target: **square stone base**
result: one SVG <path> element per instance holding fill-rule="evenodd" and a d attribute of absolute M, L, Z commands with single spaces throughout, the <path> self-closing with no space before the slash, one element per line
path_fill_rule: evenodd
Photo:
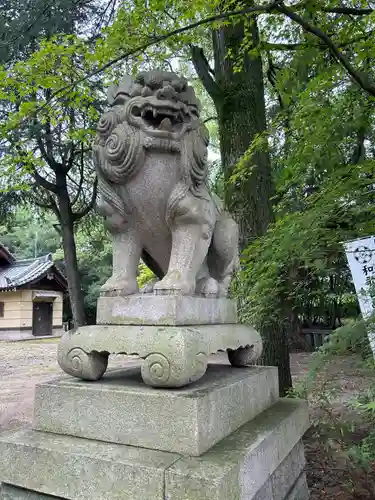
<path fill-rule="evenodd" d="M 97 303 L 97 324 L 126 325 L 167 325 L 172 326 L 187 325 L 226 324 L 237 323 L 237 308 L 235 300 L 224 298 L 209 298 L 197 296 L 136 294 L 127 296 L 100 296 Z"/>
<path fill-rule="evenodd" d="M 31 430 L 18 430 L 0 435 L 0 481 L 4 482 L 3 495 L 7 500 L 40 500 L 52 497 L 74 500 L 304 500 L 308 499 L 302 475 L 304 464 L 303 448 L 300 442 L 302 436 L 308 427 L 308 411 L 306 403 L 295 400 L 281 400 L 270 408 L 213 447 L 210 451 L 197 458 L 131 446 L 113 444 Z"/>
<path fill-rule="evenodd" d="M 200 455 L 227 436 L 268 408 L 278 400 L 278 382 L 277 369 L 272 367 L 250 367 L 236 368 L 220 364 L 210 364 L 203 378 L 196 383 L 180 389 L 155 389 L 147 386 L 142 382 L 140 367 L 133 367 L 109 372 L 99 381 L 92 383 L 67 376 L 45 383 L 38 384 L 36 390 L 33 427 L 37 430 L 166 451 L 195 456 Z"/>

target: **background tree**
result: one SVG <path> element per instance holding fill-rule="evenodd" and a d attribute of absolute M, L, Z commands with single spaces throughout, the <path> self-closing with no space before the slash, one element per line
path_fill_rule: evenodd
<path fill-rule="evenodd" d="M 62 238 L 73 318 L 77 326 L 86 323 L 80 275 L 78 265 L 74 234 L 76 224 L 92 209 L 96 195 L 96 183 L 89 153 L 91 140 L 101 103 L 100 89 L 96 81 L 93 85 L 82 85 L 59 102 L 59 107 L 47 107 L 40 113 L 34 112 L 40 102 L 49 99 L 55 89 L 86 73 L 91 68 L 88 59 L 91 42 L 86 40 L 88 34 L 95 35 L 107 13 L 101 7 L 94 17 L 94 24 L 91 16 L 96 6 L 94 2 L 64 0 L 60 2 L 42 6 L 38 1 L 30 4 L 28 10 L 32 20 L 23 34 L 12 35 L 13 39 L 18 38 L 15 47 L 6 55 L 4 77 L 0 90 L 4 112 L 8 120 L 2 122 L 2 159 L 3 171 L 10 185 L 17 189 L 17 183 L 29 188 L 28 199 L 40 207 L 53 211 L 57 218 Z M 24 28 L 23 14 L 16 22 L 9 23 L 8 37 L 11 30 Z M 7 43 L 7 35 L 3 34 L 4 44 Z M 113 6 L 113 1 L 106 6 Z M 31 119 L 24 120 L 24 115 Z M 89 29 L 91 24 L 93 34 Z"/>
<path fill-rule="evenodd" d="M 241 318 L 261 328 L 265 340 L 267 361 L 280 367 L 282 391 L 290 384 L 287 359 L 286 332 L 305 317 L 307 304 L 317 304 L 316 291 L 328 290 L 338 292 L 330 304 L 330 316 L 337 318 L 337 309 L 342 300 L 348 276 L 341 250 L 340 239 L 371 233 L 373 216 L 372 185 L 373 83 L 372 74 L 374 51 L 371 35 L 374 29 L 372 7 L 360 7 L 352 2 L 338 8 L 334 2 L 302 2 L 292 5 L 282 2 L 241 4 L 237 2 L 174 1 L 167 5 L 155 0 L 145 3 L 137 0 L 123 3 L 107 27 L 92 37 L 82 31 L 78 34 L 65 33 L 48 39 L 20 64 L 1 74 L 4 83 L 1 97 L 11 109 L 1 134 L 3 151 L 10 145 L 16 160 L 2 160 L 2 168 L 21 186 L 28 185 L 37 172 L 54 185 L 57 181 L 53 167 L 45 178 L 48 164 L 38 143 L 38 133 L 44 141 L 49 135 L 45 128 L 49 120 L 54 130 L 62 125 L 64 144 L 82 142 L 89 145 L 90 133 L 83 132 L 97 117 L 101 95 L 98 80 L 102 77 L 104 86 L 124 73 L 161 64 L 168 69 L 184 64 L 198 87 L 202 87 L 191 70 L 192 53 L 198 75 L 213 99 L 219 130 L 225 198 L 239 219 L 244 250 L 243 268 L 235 287 L 240 303 Z M 75 126 L 69 129 L 69 107 L 80 113 Z M 61 152 L 54 152 L 53 160 L 62 164 Z M 80 173 L 71 174 L 72 183 L 77 182 Z M 78 128 L 80 137 L 70 137 Z M 25 120 L 32 131 L 26 133 Z M 72 60 L 78 73 L 73 75 Z M 66 187 L 70 198 L 73 188 Z"/>

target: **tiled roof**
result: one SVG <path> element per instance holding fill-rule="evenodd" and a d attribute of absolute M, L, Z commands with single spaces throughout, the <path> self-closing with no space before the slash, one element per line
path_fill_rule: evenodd
<path fill-rule="evenodd" d="M 54 273 L 57 273 L 65 283 L 65 279 L 59 271 L 54 266 L 51 254 L 45 256 L 33 259 L 19 260 L 7 266 L 0 267 L 0 290 L 9 290 L 20 287 L 43 277 L 53 268 Z"/>

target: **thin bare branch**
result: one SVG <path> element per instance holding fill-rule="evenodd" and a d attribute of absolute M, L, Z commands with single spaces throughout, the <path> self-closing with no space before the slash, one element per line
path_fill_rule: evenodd
<path fill-rule="evenodd" d="M 207 118 L 203 121 L 204 124 L 209 122 L 212 121 L 216 120 L 219 118 L 216 116 L 211 116 Z"/>
<path fill-rule="evenodd" d="M 362 8 L 342 7 L 324 7 L 316 9 L 327 13 L 344 14 L 344 15 L 359 16 L 369 15 L 374 12 L 374 8 Z"/>
<path fill-rule="evenodd" d="M 81 144 L 80 161 L 80 165 L 79 174 L 80 176 L 78 185 L 76 182 L 77 188 L 77 190 L 75 195 L 72 201 L 71 200 L 71 204 L 72 208 L 75 205 L 79 198 L 82 190 L 84 179 L 84 150 L 82 142 Z"/>
<path fill-rule="evenodd" d="M 97 196 L 98 179 L 99 178 L 95 177 L 91 199 L 90 201 L 83 210 L 73 214 L 74 223 L 81 219 L 85 216 L 94 208 Z"/>

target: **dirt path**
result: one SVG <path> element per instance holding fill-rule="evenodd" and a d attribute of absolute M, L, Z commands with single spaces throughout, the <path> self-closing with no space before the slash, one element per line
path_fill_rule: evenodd
<path fill-rule="evenodd" d="M 32 420 L 35 384 L 46 381 L 63 374 L 56 360 L 56 353 L 58 341 L 54 339 L 17 342 L 0 342 L 0 432 L 4 430 L 30 424 Z M 122 366 L 127 362 L 124 356 L 116 356 L 110 359 L 109 367 L 115 367 Z"/>

